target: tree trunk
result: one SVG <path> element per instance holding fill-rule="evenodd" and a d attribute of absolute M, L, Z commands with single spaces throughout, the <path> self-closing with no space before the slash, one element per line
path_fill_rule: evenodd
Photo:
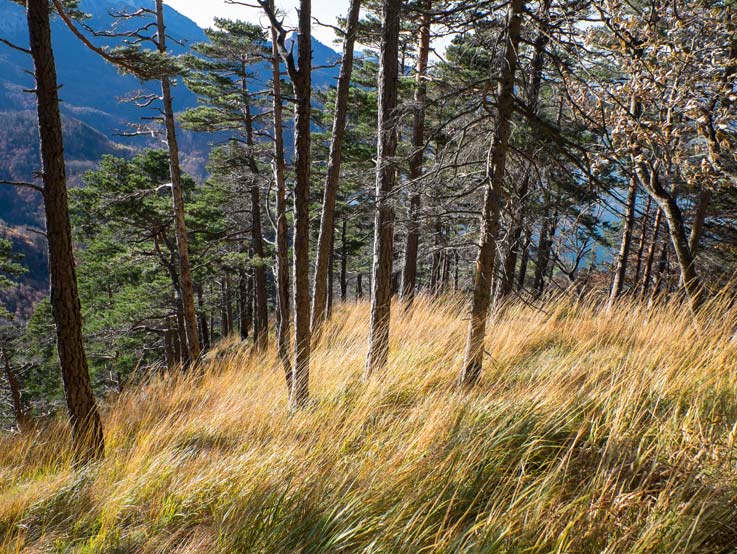
<path fill-rule="evenodd" d="M 206 310 L 204 302 L 204 297 L 202 285 L 197 285 L 197 296 L 199 308 L 199 329 L 202 343 L 204 350 L 209 350 L 210 346 L 210 338 L 206 313 Z"/>
<path fill-rule="evenodd" d="M 265 351 L 268 346 L 268 307 L 266 277 L 266 267 L 264 261 L 264 251 L 261 216 L 260 190 L 258 177 L 260 173 L 254 152 L 255 145 L 250 98 L 246 79 L 244 77 L 241 81 L 241 90 L 244 107 L 244 115 L 246 134 L 246 141 L 248 148 L 248 164 L 253 176 L 253 180 L 250 187 L 250 194 L 252 219 L 251 224 L 251 244 L 256 263 L 253 268 L 253 282 L 255 302 L 254 319 L 254 343 L 258 351 Z M 245 75 L 245 68 L 243 66 L 242 70 Z"/>
<path fill-rule="evenodd" d="M 638 183 L 636 178 L 632 176 L 629 187 L 622 239 L 613 281 L 610 291 L 608 302 L 608 307 L 611 307 L 620 295 L 624 287 L 634 224 Z"/>
<path fill-rule="evenodd" d="M 351 0 L 343 43 L 343 50 L 340 74 L 338 80 L 334 117 L 326 180 L 325 180 L 320 229 L 316 255 L 311 325 L 313 333 L 317 333 L 327 316 L 326 303 L 328 268 L 331 247 L 334 241 L 335 208 L 342 157 L 342 146 L 344 138 L 347 115 L 350 85 L 353 63 L 354 45 L 357 31 L 361 0 Z"/>
<path fill-rule="evenodd" d="M 695 211 L 689 239 L 689 248 L 693 257 L 695 258 L 697 254 L 700 240 L 703 233 L 704 224 L 707 210 L 711 201 L 711 192 L 704 187 L 700 192 L 695 208 Z"/>
<path fill-rule="evenodd" d="M 362 273 L 358 273 L 356 277 L 356 299 L 360 301 L 363 297 L 362 277 Z"/>
<path fill-rule="evenodd" d="M 3 359 L 6 379 L 9 385 L 13 407 L 13 411 L 15 416 L 18 429 L 22 431 L 27 427 L 27 418 L 21 400 L 20 385 L 12 367 L 9 355 L 4 346 L 0 343 L 0 355 Z"/>
<path fill-rule="evenodd" d="M 345 302 L 347 298 L 347 221 L 345 212 L 342 217 L 341 242 L 341 257 L 340 280 L 340 288 L 341 302 Z"/>
<path fill-rule="evenodd" d="M 380 60 L 379 89 L 377 158 L 376 175 L 376 202 L 374 248 L 373 254 L 371 312 L 369 346 L 364 378 L 368 378 L 385 367 L 388 359 L 393 253 L 393 231 L 394 217 L 393 200 L 389 196 L 395 186 L 396 170 L 393 159 L 397 145 L 397 116 L 396 112 L 398 79 L 398 50 L 401 0 L 384 0 Z"/>
<path fill-rule="evenodd" d="M 187 342 L 187 347 L 190 363 L 194 363 L 199 359 L 201 349 L 198 337 L 193 285 L 189 255 L 189 248 L 186 230 L 184 202 L 178 144 L 177 140 L 170 82 L 169 77 L 163 77 L 161 81 L 163 108 L 163 115 L 165 122 L 170 163 L 172 198 L 175 230 L 179 263 L 179 272 Z M 157 28 L 157 42 L 159 51 L 164 54 L 167 50 L 166 43 L 166 33 L 163 10 L 163 0 L 156 0 Z"/>
<path fill-rule="evenodd" d="M 656 207 L 656 214 L 654 228 L 652 235 L 651 243 L 648 252 L 641 287 L 640 298 L 644 299 L 647 293 L 650 283 L 652 272 L 652 268 L 662 220 L 662 210 L 658 207 Z"/>
<path fill-rule="evenodd" d="M 104 442 L 102 426 L 92 389 L 83 341 L 81 305 L 79 299 L 69 216 L 61 119 L 59 109 L 58 87 L 51 38 L 48 0 L 27 0 L 27 18 L 36 84 L 37 111 L 42 162 L 43 192 L 48 243 L 52 309 L 55 323 L 59 358 L 62 371 L 65 396 L 70 418 L 75 458 L 78 464 L 102 457 L 104 453 Z"/>
<path fill-rule="evenodd" d="M 532 240 L 532 236 L 530 227 L 526 225 L 525 232 L 525 241 L 522 250 L 519 273 L 517 283 L 517 290 L 520 291 L 524 290 L 528 264 L 529 262 L 529 251 Z"/>
<path fill-rule="evenodd" d="M 641 225 L 640 239 L 637 252 L 633 284 L 633 290 L 635 290 L 639 283 L 640 274 L 642 266 L 642 259 L 644 251 L 649 221 L 652 199 L 648 194 L 648 198 L 645 211 Z"/>
<path fill-rule="evenodd" d="M 284 143 L 283 136 L 283 114 L 281 84 L 280 61 L 277 43 L 277 31 L 272 27 L 271 33 L 272 49 L 272 68 L 274 147 L 273 169 L 276 187 L 276 269 L 275 273 L 277 302 L 277 349 L 285 374 L 287 389 L 290 396 L 293 386 L 293 372 L 290 357 L 290 322 L 291 318 L 290 301 L 289 260 L 288 255 L 289 249 L 286 196 Z M 273 0 L 269 3 L 273 11 Z"/>
<path fill-rule="evenodd" d="M 415 295 L 417 272 L 417 259 L 419 239 L 419 213 L 421 205 L 420 187 L 417 181 L 421 178 L 423 171 L 423 160 L 425 145 L 425 117 L 427 98 L 427 70 L 430 44 L 431 16 L 432 0 L 422 0 L 419 7 L 423 10 L 420 19 L 413 110 L 412 153 L 409 163 L 409 174 L 411 185 L 409 216 L 406 233 L 406 241 L 401 289 L 401 298 L 407 307 L 411 306 Z"/>
<path fill-rule="evenodd" d="M 524 2 L 523 0 L 511 0 L 506 33 L 505 58 L 497 88 L 497 103 L 496 126 L 491 151 L 482 215 L 479 249 L 475 272 L 473 296 L 464 362 L 459 378 L 460 383 L 467 386 L 476 385 L 480 380 L 484 350 L 484 340 L 491 294 L 491 283 L 496 255 L 496 242 L 500 216 L 499 199 L 503 192 L 507 154 L 514 103 L 514 83 L 518 60 L 517 55 Z"/>
<path fill-rule="evenodd" d="M 245 341 L 248 338 L 252 321 L 252 307 L 251 299 L 253 292 L 253 280 L 247 271 L 241 271 L 239 277 L 239 297 L 238 301 L 239 309 L 239 331 L 241 339 Z"/>
<path fill-rule="evenodd" d="M 694 259 L 689 246 L 689 241 L 681 211 L 672 193 L 668 193 L 659 181 L 657 172 L 652 169 L 647 170 L 641 162 L 637 167 L 637 176 L 663 212 L 680 271 L 682 282 L 689 300 L 691 310 L 695 315 L 699 310 L 703 302 L 703 289 L 695 268 Z"/>

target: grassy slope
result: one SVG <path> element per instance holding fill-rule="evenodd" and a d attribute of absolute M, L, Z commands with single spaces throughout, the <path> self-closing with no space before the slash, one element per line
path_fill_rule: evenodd
<path fill-rule="evenodd" d="M 651 310 L 627 304 L 608 314 L 562 302 L 548 307 L 547 315 L 519 305 L 489 327 L 487 363 L 482 386 L 470 395 L 452 386 L 460 361 L 466 324 L 460 304 L 450 300 L 434 304 L 421 300 L 412 316 L 394 316 L 391 364 L 382 382 L 360 383 L 369 317 L 367 304 L 339 306 L 313 361 L 314 406 L 292 415 L 285 410 L 284 380 L 272 354 L 257 360 L 246 351 L 225 345 L 202 377 L 178 381 L 159 379 L 122 395 L 106 408 L 107 460 L 78 474 L 71 470 L 63 423 L 51 424 L 31 438 L 0 437 L 0 550 L 12 552 L 409 552 L 728 552 L 737 547 L 736 517 L 737 345 L 729 342 L 729 331 L 737 325 L 737 310 L 713 306 L 699 330 L 676 305 Z"/>

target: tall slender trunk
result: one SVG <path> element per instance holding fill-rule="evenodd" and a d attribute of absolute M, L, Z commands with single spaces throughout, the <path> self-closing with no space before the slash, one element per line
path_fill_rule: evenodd
<path fill-rule="evenodd" d="M 206 313 L 206 309 L 204 299 L 203 288 L 201 284 L 196 287 L 197 291 L 197 297 L 199 308 L 199 329 L 202 343 L 204 350 L 209 350 L 210 346 L 210 338 Z"/>
<path fill-rule="evenodd" d="M 553 238 L 556 226 L 555 217 L 549 215 L 544 218 L 538 243 L 538 254 L 533 283 L 533 288 L 538 296 L 543 293 L 545 284 L 545 277 L 547 273 L 552 247 Z"/>
<path fill-rule="evenodd" d="M 10 390 L 14 413 L 19 430 L 24 430 L 27 425 L 27 417 L 22 405 L 21 399 L 20 386 L 18 380 L 12 367 L 9 355 L 3 344 L 0 344 L 0 354 L 4 361 L 4 366 L 5 374 Z"/>
<path fill-rule="evenodd" d="M 295 99 L 294 157 L 295 175 L 294 201 L 293 284 L 295 338 L 290 407 L 295 408 L 304 406 L 309 399 L 309 377 L 311 345 L 309 270 L 309 212 L 310 160 L 311 76 L 312 49 L 311 38 L 311 0 L 301 0 L 298 12 L 297 64 L 294 59 L 292 51 L 285 46 L 286 33 L 273 9 L 273 0 L 259 0 L 271 22 L 273 42 L 286 65 L 293 86 Z"/>
<path fill-rule="evenodd" d="M 265 351 L 268 346 L 268 307 L 266 277 L 266 267 L 264 263 L 264 251 L 261 216 L 261 206 L 259 180 L 260 172 L 254 151 L 255 145 L 253 126 L 253 120 L 247 80 L 244 76 L 241 80 L 241 91 L 244 110 L 244 119 L 248 152 L 247 162 L 253 178 L 250 188 L 251 212 L 251 244 L 256 262 L 253 269 L 253 282 L 255 302 L 254 319 L 254 343 L 258 351 Z M 242 64 L 241 73 L 246 75 L 246 66 Z"/>
<path fill-rule="evenodd" d="M 622 239 L 613 280 L 608 301 L 608 306 L 611 307 L 622 292 L 625 282 L 633 231 L 636 208 L 636 203 L 638 183 L 636 178 L 632 177 L 629 185 L 625 217 L 624 222 Z"/>
<path fill-rule="evenodd" d="M 104 455 L 104 441 L 102 425 L 91 385 L 83 340 L 81 307 L 78 292 L 69 215 L 61 119 L 59 109 L 58 87 L 50 30 L 48 0 L 27 0 L 27 18 L 36 84 L 37 111 L 42 163 L 43 193 L 48 243 L 52 309 L 55 323 L 58 351 L 64 386 L 65 396 L 70 418 L 75 459 L 80 464 Z"/>
<path fill-rule="evenodd" d="M 393 200 L 390 196 L 396 180 L 396 168 L 393 160 L 397 145 L 397 116 L 396 112 L 398 79 L 398 50 L 401 0 L 384 0 L 380 61 L 379 85 L 378 128 L 376 179 L 376 200 L 372 278 L 371 313 L 369 346 L 364 379 L 386 367 L 388 357 L 392 276 L 394 215 Z"/>
<path fill-rule="evenodd" d="M 194 298 L 194 294 L 185 219 L 185 211 L 179 154 L 175 123 L 170 79 L 166 76 L 161 79 L 163 110 L 163 115 L 165 123 L 168 149 L 169 153 L 173 211 L 179 266 L 180 282 L 184 312 L 187 347 L 190 362 L 195 363 L 199 357 L 201 349 L 197 329 L 197 322 Z M 157 26 L 157 43 L 159 52 L 163 53 L 167 52 L 166 39 L 166 32 L 163 9 L 163 0 L 155 0 L 156 4 Z"/>
<path fill-rule="evenodd" d="M 362 273 L 358 273 L 356 277 L 356 298 L 357 300 L 361 300 L 363 298 Z"/>
<path fill-rule="evenodd" d="M 239 324 L 239 333 L 242 340 L 247 340 L 249 335 L 252 319 L 251 300 L 253 284 L 253 280 L 246 270 L 242 270 L 239 275 L 238 288 Z"/>
<path fill-rule="evenodd" d="M 271 33 L 272 49 L 272 76 L 274 143 L 273 169 L 276 188 L 276 267 L 275 273 L 277 302 L 277 351 L 285 373 L 287 389 L 290 395 L 293 387 L 293 372 L 290 357 L 290 322 L 291 318 L 290 301 L 289 260 L 289 247 L 287 217 L 284 144 L 283 133 L 283 113 L 281 83 L 280 61 L 277 42 L 277 31 L 272 27 Z M 273 0 L 269 3 L 273 11 Z"/>
<path fill-rule="evenodd" d="M 662 210 L 658 207 L 656 207 L 656 213 L 654 227 L 652 235 L 651 242 L 648 252 L 641 287 L 640 298 L 644 299 L 647 293 L 650 283 L 652 273 L 652 269 L 662 220 Z"/>
<path fill-rule="evenodd" d="M 232 308 L 230 294 L 229 276 L 226 272 L 221 280 L 221 327 L 222 335 L 224 338 L 229 336 L 233 330 L 233 325 Z"/>
<path fill-rule="evenodd" d="M 490 164 L 488 172 L 482 216 L 479 250 L 476 267 L 473 296 L 464 362 L 459 379 L 461 383 L 468 386 L 476 384 L 480 380 L 484 350 L 484 340 L 491 294 L 491 284 L 496 254 L 496 241 L 500 217 L 499 200 L 503 192 L 507 153 L 510 133 L 514 99 L 514 82 L 518 62 L 517 55 L 524 4 L 524 0 L 511 0 L 506 31 L 505 58 L 498 84 L 497 99 L 496 127 L 490 153 Z"/>
<path fill-rule="evenodd" d="M 334 243 L 335 241 L 335 233 L 333 233 L 329 259 L 327 285 L 327 292 L 325 314 L 326 321 L 331 317 L 334 294 L 334 273 L 335 251 Z"/>
<path fill-rule="evenodd" d="M 357 31 L 361 0 L 351 0 L 349 11 L 346 21 L 341 67 L 338 80 L 335 108 L 327 172 L 324 188 L 320 229 L 316 254 L 311 325 L 313 334 L 317 332 L 327 316 L 326 303 L 328 264 L 334 232 L 335 207 L 342 159 L 342 151 L 348 107 L 351 74 L 353 65 L 354 45 Z"/>
<path fill-rule="evenodd" d="M 651 208 L 652 198 L 648 195 L 645 212 L 641 224 L 640 240 L 637 252 L 636 259 L 633 283 L 633 291 L 639 285 L 639 281 L 642 265 L 642 261 L 646 240 Z"/>
<path fill-rule="evenodd" d="M 341 257 L 340 280 L 340 286 L 341 302 L 345 302 L 347 298 L 347 259 L 348 255 L 347 248 L 347 220 L 346 215 L 344 212 L 342 216 L 341 239 Z"/>
<path fill-rule="evenodd" d="M 512 221 L 512 229 L 503 267 L 499 289 L 499 296 L 502 300 L 511 293 L 514 287 L 517 259 L 520 255 L 521 238 L 524 226 L 526 198 L 529 190 L 531 175 L 534 169 L 530 163 L 525 170 L 525 175 L 519 188 L 515 195 L 510 195 L 510 202 L 509 209 Z M 532 114 L 538 114 L 539 97 L 542 81 L 542 75 L 545 63 L 546 49 L 550 39 L 549 24 L 549 11 L 552 0 L 545 0 L 539 5 L 538 13 L 540 29 L 533 43 L 533 53 L 531 61 L 531 72 L 530 85 L 525 98 Z M 523 268 L 526 272 L 526 261 Z"/>
<path fill-rule="evenodd" d="M 409 176 L 412 183 L 409 211 L 409 216 L 406 233 L 407 234 L 402 275 L 401 296 L 407 308 L 412 305 L 415 293 L 417 274 L 417 259 L 419 239 L 419 215 L 421 204 L 420 186 L 417 181 L 421 178 L 423 171 L 423 161 L 425 145 L 425 118 L 427 98 L 427 72 L 430 44 L 431 18 L 430 12 L 432 5 L 432 0 L 422 0 L 420 7 L 422 11 L 420 22 L 418 40 L 417 62 L 415 74 L 415 82 L 413 116 L 412 145 L 413 149 L 409 164 Z"/>
<path fill-rule="evenodd" d="M 527 273 L 527 269 L 529 261 L 529 251 L 532 240 L 532 236 L 530 227 L 526 225 L 525 232 L 525 241 L 522 249 L 519 273 L 517 283 L 517 290 L 521 292 L 524 288 Z"/>

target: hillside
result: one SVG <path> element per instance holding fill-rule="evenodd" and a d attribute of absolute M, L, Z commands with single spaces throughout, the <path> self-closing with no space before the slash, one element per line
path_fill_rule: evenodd
<path fill-rule="evenodd" d="M 67 167 L 70 185 L 77 186 L 85 172 L 96 167 L 101 157 L 106 154 L 125 156 L 146 147 L 161 147 L 160 141 L 147 138 L 123 138 L 119 134 L 137 121 L 156 114 L 156 105 L 144 111 L 131 102 L 120 101 L 139 91 L 160 94 L 160 85 L 154 82 L 142 83 L 134 76 L 123 74 L 85 46 L 71 33 L 59 18 L 52 19 L 52 35 L 59 82 Z M 34 97 L 26 92 L 33 87 L 31 57 L 0 43 L 0 179 L 30 181 L 39 170 L 38 136 Z M 27 258 L 37 258 L 44 250 L 26 248 L 32 241 L 25 227 L 44 228 L 40 197 L 32 191 L 0 185 L 0 224 L 10 227 L 15 235 L 24 235 L 24 240 L 14 243 Z M 210 145 L 221 141 L 223 137 L 180 130 L 179 139 L 184 171 L 203 179 Z M 207 40 L 204 31 L 191 20 L 170 7 L 164 6 L 168 33 L 175 39 L 169 43 L 174 54 L 188 53 L 192 44 Z M 13 2 L 5 2 L 0 7 L 0 37 L 20 46 L 29 44 L 24 8 Z M 130 11 L 132 4 L 126 0 L 82 0 L 79 8 L 90 16 L 85 22 L 91 29 L 108 30 L 115 20 L 110 12 Z M 334 64 L 338 56 L 333 50 L 313 40 L 314 84 L 317 89 L 333 85 L 338 71 Z M 22 282 L 32 293 L 25 298 L 31 302 L 46 287 L 46 266 L 34 266 Z M 197 105 L 197 98 L 180 81 L 174 90 L 174 106 L 177 113 Z M 256 87 L 266 87 L 270 77 L 270 66 L 264 62 L 254 72 Z M 88 33 L 90 39 L 100 45 L 111 45 L 111 39 L 93 37 Z M 12 298 L 4 304 L 12 309 L 16 299 Z M 118 28 L 123 29 L 138 23 L 126 22 Z"/>
<path fill-rule="evenodd" d="M 705 310 L 701 325 L 695 326 L 677 303 L 650 307 L 623 302 L 609 312 L 564 301 L 547 305 L 544 312 L 517 305 L 489 325 L 483 383 L 472 393 L 454 387 L 467 324 L 460 300 L 429 301 L 424 297 L 409 316 L 397 310 L 392 325 L 390 362 L 383 379 L 362 384 L 369 306 L 363 303 L 339 305 L 313 357 L 314 402 L 311 408 L 289 414 L 284 381 L 272 351 L 260 359 L 231 339 L 215 348 L 201 372 L 183 378 L 161 375 L 108 401 L 104 411 L 107 445 L 106 461 L 74 473 L 63 419 L 41 423 L 32 435 L 0 437 L 0 548 L 4 552 L 144 553 L 163 552 L 365 552 L 380 553 L 455 552 L 733 552 L 737 545 L 734 517 L 737 488 L 734 447 L 737 418 L 737 346 L 728 334 L 737 324 L 737 310 L 719 297 Z"/>

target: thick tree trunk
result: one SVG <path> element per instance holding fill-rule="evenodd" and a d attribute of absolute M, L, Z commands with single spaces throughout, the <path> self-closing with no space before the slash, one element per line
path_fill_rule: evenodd
<path fill-rule="evenodd" d="M 383 0 L 383 18 L 380 61 L 379 90 L 377 158 L 376 175 L 376 202 L 372 281 L 371 314 L 369 346 L 364 378 L 368 378 L 385 367 L 388 359 L 392 278 L 394 213 L 393 200 L 390 196 L 396 180 L 396 168 L 393 160 L 397 145 L 397 116 L 396 112 L 398 79 L 398 50 L 401 0 Z"/>
<path fill-rule="evenodd" d="M 422 11 L 419 29 L 417 59 L 415 74 L 415 83 L 413 113 L 412 145 L 413 149 L 409 164 L 409 176 L 412 183 L 410 197 L 409 216 L 406 232 L 406 242 L 402 274 L 401 297 L 407 308 L 411 306 L 415 295 L 417 272 L 417 263 L 419 239 L 419 215 L 421 204 L 420 186 L 417 181 L 421 178 L 423 171 L 423 161 L 425 145 L 425 117 L 427 98 L 427 70 L 430 46 L 431 16 L 432 0 L 423 0 L 420 4 Z"/>
<path fill-rule="evenodd" d="M 163 115 L 165 123 L 170 163 L 172 198 L 179 267 L 179 273 L 187 341 L 187 347 L 190 363 L 195 363 L 199 358 L 201 349 L 197 329 L 197 322 L 194 298 L 194 293 L 185 220 L 185 211 L 178 146 L 175 123 L 170 81 L 168 77 L 163 77 L 161 81 L 163 108 Z M 164 54 L 167 50 L 166 43 L 166 31 L 163 12 L 163 0 L 156 0 L 157 28 L 157 42 L 159 51 Z"/>
<path fill-rule="evenodd" d="M 23 408 L 21 400 L 20 386 L 18 380 L 12 367 L 9 355 L 7 351 L 1 343 L 0 345 L 0 355 L 3 358 L 5 374 L 10 390 L 13 407 L 13 411 L 16 421 L 19 430 L 23 431 L 27 426 L 27 417 Z"/>
<path fill-rule="evenodd" d="M 335 208 L 342 156 L 342 147 L 345 133 L 350 85 L 353 63 L 354 45 L 357 31 L 361 0 L 351 0 L 344 37 L 342 59 L 336 94 L 336 99 L 331 142 L 324 191 L 320 229 L 316 254 L 311 325 L 313 334 L 318 332 L 328 313 L 326 309 L 327 279 L 330 250 L 334 240 Z"/>
<path fill-rule="evenodd" d="M 104 442 L 102 426 L 91 385 L 83 340 L 81 307 L 78 292 L 69 217 L 64 154 L 56 72 L 52 47 L 48 0 L 27 0 L 27 18 L 36 84 L 37 109 L 42 163 L 43 191 L 48 243 L 52 309 L 55 323 L 59 358 L 62 371 L 65 396 L 70 418 L 75 458 L 79 464 L 104 456 Z"/>
<path fill-rule="evenodd" d="M 625 282 L 633 231 L 636 208 L 637 189 L 638 185 L 637 179 L 634 176 L 630 181 L 623 230 L 623 234 L 612 284 L 608 301 L 608 306 L 611 307 L 622 292 Z"/>
<path fill-rule="evenodd" d="M 293 373 L 290 355 L 290 322 L 291 318 L 290 301 L 289 260 L 289 243 L 288 236 L 283 129 L 283 113 L 281 83 L 280 60 L 277 43 L 277 31 L 272 27 L 271 33 L 272 49 L 272 76 L 274 139 L 274 149 L 273 168 L 276 190 L 276 265 L 275 272 L 277 303 L 276 302 L 277 344 L 278 355 L 285 373 L 287 389 L 290 396 L 293 386 Z M 273 11 L 273 0 L 270 4 Z"/>
<path fill-rule="evenodd" d="M 499 223 L 499 200 L 503 191 L 507 154 L 514 101 L 514 82 L 518 62 L 517 55 L 524 4 L 523 0 L 511 0 L 506 33 L 505 57 L 498 85 L 496 125 L 492 146 L 482 216 L 479 250 L 476 266 L 473 296 L 467 339 L 465 357 L 459 379 L 462 384 L 468 386 L 475 385 L 480 380 L 484 350 L 484 342 L 491 292 L 491 284 L 496 254 L 496 241 Z"/>

